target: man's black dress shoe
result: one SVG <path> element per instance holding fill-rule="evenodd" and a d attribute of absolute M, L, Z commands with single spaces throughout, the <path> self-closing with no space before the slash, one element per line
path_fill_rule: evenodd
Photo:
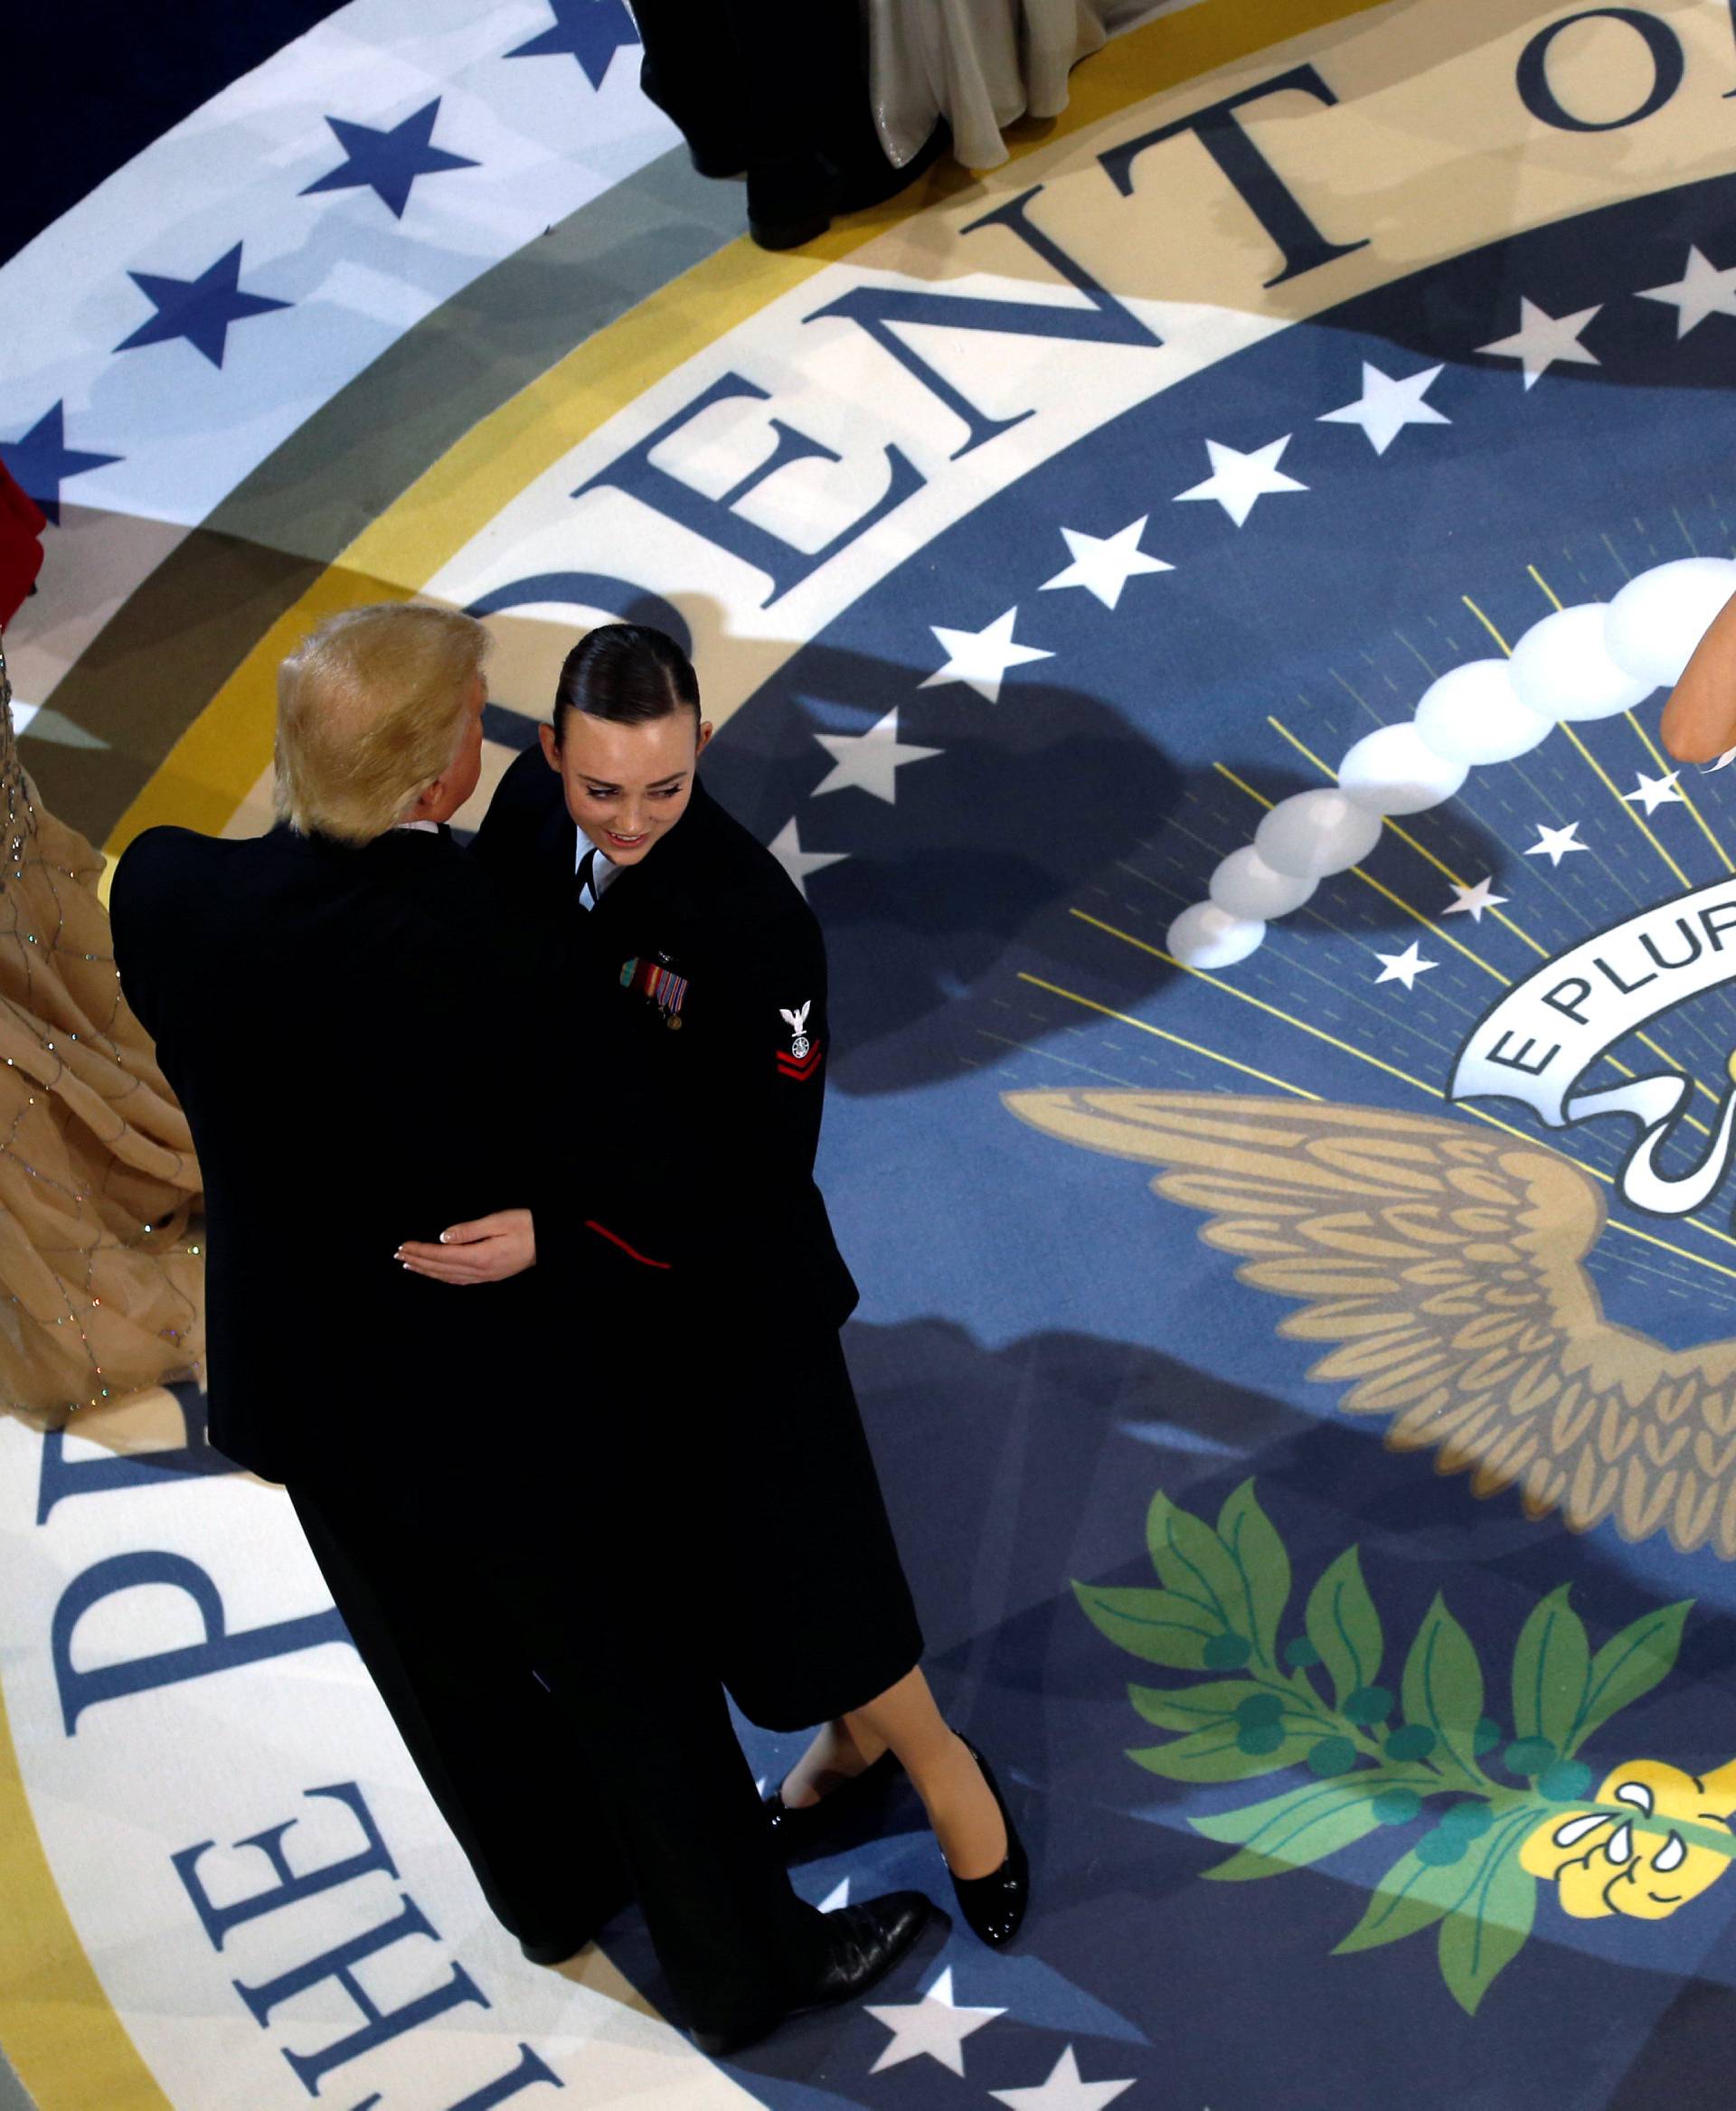
<path fill-rule="evenodd" d="M 952 1876 L 953 1888 L 963 1916 L 977 1937 L 991 1946 L 1002 1947 L 1012 1940 L 1024 1919 L 1029 1899 L 1029 1867 L 1027 1856 L 989 1765 L 968 1739 L 960 1739 L 977 1764 L 1004 1819 L 1008 1850 L 999 1869 L 977 1880 Z"/>
<path fill-rule="evenodd" d="M 831 1952 L 818 1976 L 785 2006 L 748 2025 L 720 2031 L 694 2030 L 692 2034 L 697 2049 L 712 2058 L 723 2056 L 763 2037 L 788 2018 L 821 2007 L 849 2002 L 874 1985 L 910 1948 L 933 1908 L 923 1892 L 896 1891 L 825 1915 Z"/>
<path fill-rule="evenodd" d="M 832 1789 L 816 1804 L 793 1807 L 784 1805 L 778 1789 L 761 1799 L 767 1820 L 780 1851 L 791 1860 L 811 1852 L 852 1824 L 868 1815 L 882 1802 L 901 1769 L 890 1747 L 878 1758 L 860 1773 Z"/>
<path fill-rule="evenodd" d="M 910 162 L 896 167 L 886 159 L 873 128 L 853 152 L 834 162 L 810 150 L 754 163 L 748 167 L 748 212 L 750 235 L 759 247 L 778 251 L 800 246 L 826 233 L 835 214 L 862 211 L 886 202 L 919 180 L 940 156 L 951 140 L 949 128 L 943 118 Z"/>

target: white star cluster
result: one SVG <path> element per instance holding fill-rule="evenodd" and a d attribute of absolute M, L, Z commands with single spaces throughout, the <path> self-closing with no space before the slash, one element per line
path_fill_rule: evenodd
<path fill-rule="evenodd" d="M 1170 924 L 1167 947 L 1183 966 L 1209 970 L 1235 966 L 1261 944 L 1269 920 L 1302 907 L 1323 880 L 1357 865 L 1377 844 L 1387 816 L 1418 813 L 1456 796 L 1472 768 L 1524 756 L 1559 723 L 1614 716 L 1675 681 L 1714 614 L 1736 590 L 1736 561 L 1696 557 L 1660 563 L 1629 581 L 1609 605 L 1589 601 L 1543 617 L 1521 637 L 1506 661 L 1476 659 L 1439 674 L 1423 693 L 1410 722 L 1381 726 L 1342 759 L 1335 789 L 1298 793 L 1278 802 L 1261 825 L 1258 845 L 1223 858 L 1211 879 L 1211 899 L 1184 909 Z M 929 626 L 944 657 L 918 684 L 920 691 L 961 686 L 992 707 L 1022 696 L 1018 670 L 1056 657 L 1054 647 L 1033 642 L 1016 602 L 984 621 L 983 597 L 963 581 L 955 591 L 976 600 L 969 623 Z M 1130 584 L 1176 569 L 1145 545 L 1153 517 L 1149 511 L 1117 528 L 1055 522 L 1070 561 L 1036 584 L 1043 595 L 1079 590 L 1115 618 L 1127 606 L 1159 607 Z M 1432 444 L 1426 433 L 1454 421 L 1430 397 L 1449 373 L 1444 362 L 1401 373 L 1363 359 L 1358 394 L 1315 415 L 1315 424 L 1358 428 L 1375 458 Z M 1306 495 L 1312 486 L 1281 466 L 1296 434 L 1260 441 L 1243 432 L 1236 439 L 1200 435 L 1210 474 L 1174 494 L 1172 504 L 1214 504 L 1238 532 L 1248 527 L 1263 498 Z M 1517 326 L 1475 347 L 1479 357 L 1514 363 L 1526 391 L 1555 370 L 1601 364 L 1586 335 L 1610 328 L 1608 301 L 1557 315 L 1528 292 L 1517 292 Z M 830 762 L 809 796 L 855 790 L 895 806 L 898 772 L 944 752 L 902 737 L 897 706 L 860 734 L 815 732 Z M 1675 308 L 1678 339 L 1721 317 L 1736 318 L 1736 264 L 1721 265 L 1690 244 L 1678 278 L 1634 290 L 1633 298 Z M 1592 847 L 1571 821 L 1536 825 L 1537 840 L 1522 853 L 1555 869 Z M 794 817 L 770 843 L 797 885 L 850 853 L 805 849 Z M 1664 769 L 1618 796 L 1648 820 L 1663 808 L 1687 803 L 1676 772 Z M 1378 953 L 1377 984 L 1399 983 L 1407 993 L 1439 966 L 1412 945 L 1399 954 Z M 1505 901 L 1488 873 L 1474 883 L 1455 881 L 1442 915 L 1482 916 Z"/>

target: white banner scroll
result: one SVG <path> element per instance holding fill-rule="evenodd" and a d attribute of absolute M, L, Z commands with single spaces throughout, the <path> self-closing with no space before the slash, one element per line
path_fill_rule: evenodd
<path fill-rule="evenodd" d="M 1666 1070 L 1607 1088 L 1574 1093 L 1585 1075 L 1610 1048 L 1658 1015 L 1691 998 L 1736 980 L 1736 880 L 1727 880 L 1662 903 L 1563 953 L 1505 996 L 1474 1030 L 1458 1055 L 1448 1096 L 1450 1101 L 1504 1097 L 1520 1100 L 1553 1128 L 1610 1112 L 1632 1116 L 1642 1130 L 1616 1182 L 1624 1199 L 1637 1208 L 1663 1215 L 1687 1215 L 1718 1189 L 1730 1169 L 1736 1123 L 1736 1092 L 1727 1079 L 1713 1134 L 1695 1168 L 1679 1176 L 1663 1174 L 1655 1164 L 1659 1148 L 1675 1131 L 1695 1087 L 1680 1070 Z"/>

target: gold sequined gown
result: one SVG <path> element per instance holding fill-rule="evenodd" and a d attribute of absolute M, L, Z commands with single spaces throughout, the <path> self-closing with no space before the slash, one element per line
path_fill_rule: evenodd
<path fill-rule="evenodd" d="M 202 1186 L 186 1121 L 155 1061 L 152 1044 L 119 993 L 106 910 L 95 889 L 103 862 L 88 842 L 43 809 L 19 762 L 3 653 L 0 656 L 0 1405 L 44 1424 L 195 1370 L 203 1354 L 203 1264 L 191 1220 Z"/>

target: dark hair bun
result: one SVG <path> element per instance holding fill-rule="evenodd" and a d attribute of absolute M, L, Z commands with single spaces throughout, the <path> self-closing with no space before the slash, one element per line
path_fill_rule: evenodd
<path fill-rule="evenodd" d="M 660 628 L 618 622 L 592 629 L 569 652 L 562 664 L 554 699 L 553 721 L 557 742 L 561 737 L 568 712 L 574 711 L 617 723 L 638 723 L 665 717 L 682 708 L 691 708 L 697 717 L 701 702 L 693 666 L 675 641 Z"/>

